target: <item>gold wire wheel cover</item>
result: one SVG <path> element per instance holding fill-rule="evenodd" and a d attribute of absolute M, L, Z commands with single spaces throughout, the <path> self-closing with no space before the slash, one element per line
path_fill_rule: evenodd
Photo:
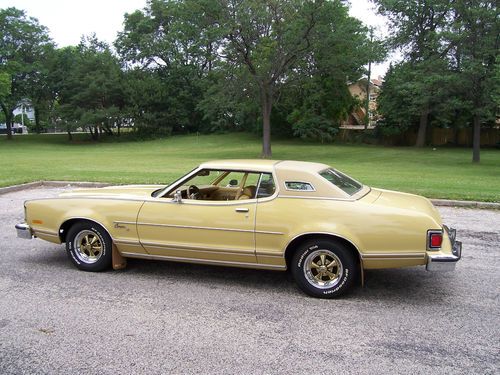
<path fill-rule="evenodd" d="M 80 261 L 87 264 L 91 264 L 97 262 L 101 257 L 103 253 L 103 244 L 101 239 L 98 234 L 90 230 L 81 230 L 75 237 L 73 242 L 75 254 Z"/>
<path fill-rule="evenodd" d="M 320 249 L 321 250 L 316 250 L 309 254 L 305 260 L 303 267 L 304 274 L 307 281 L 314 287 L 322 289 L 327 289 L 332 287 L 339 283 L 340 280 L 343 273 L 343 267 L 339 258 L 330 250 Z"/>

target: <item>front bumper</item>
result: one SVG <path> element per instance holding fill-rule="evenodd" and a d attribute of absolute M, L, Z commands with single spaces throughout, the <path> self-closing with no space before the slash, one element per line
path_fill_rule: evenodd
<path fill-rule="evenodd" d="M 17 235 L 19 238 L 28 239 L 32 239 L 33 236 L 32 233 L 31 229 L 29 225 L 25 223 L 19 223 L 21 224 L 16 224 L 15 227 L 17 231 Z"/>
<path fill-rule="evenodd" d="M 444 226 L 450 240 L 452 248 L 452 254 L 447 255 L 445 254 L 428 254 L 427 260 L 426 271 L 439 271 L 441 272 L 452 271 L 456 268 L 456 263 L 461 259 L 462 249 L 462 243 L 456 240 L 456 231 L 455 229 Z"/>

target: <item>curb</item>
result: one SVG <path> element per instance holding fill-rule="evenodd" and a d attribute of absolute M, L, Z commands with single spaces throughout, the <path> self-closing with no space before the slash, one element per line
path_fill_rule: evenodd
<path fill-rule="evenodd" d="M 79 187 L 101 187 L 110 186 L 110 183 L 90 182 L 60 181 L 42 181 L 44 180 L 0 188 L 0 195 L 4 194 L 43 186 L 52 187 L 74 186 Z M 435 206 L 468 208 L 500 210 L 500 203 L 489 202 L 467 201 L 436 199 L 429 199 Z"/>
<path fill-rule="evenodd" d="M 431 199 L 431 201 L 435 206 L 452 207 L 468 208 L 489 209 L 495 209 L 500 210 L 500 203 L 489 202 L 467 201 L 450 200 L 440 199 Z"/>
<path fill-rule="evenodd" d="M 102 187 L 112 185 L 108 183 L 90 182 L 85 182 L 63 181 L 36 181 L 33 182 L 5 187 L 0 188 L 0 195 L 12 192 L 16 192 L 22 190 L 35 188 L 43 186 L 52 187 L 62 187 L 66 186 L 87 187 Z"/>

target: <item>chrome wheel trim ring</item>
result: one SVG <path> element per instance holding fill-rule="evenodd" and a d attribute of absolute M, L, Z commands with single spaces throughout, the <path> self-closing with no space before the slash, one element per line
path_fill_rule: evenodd
<path fill-rule="evenodd" d="M 336 254 L 329 250 L 323 249 L 319 249 L 310 253 L 306 258 L 303 264 L 303 269 L 304 275 L 309 284 L 310 284 L 316 288 L 323 289 L 328 289 L 337 285 L 340 281 L 343 274 L 343 267 L 342 263 Z"/>
<path fill-rule="evenodd" d="M 94 231 L 88 230 L 81 230 L 75 237 L 73 244 L 74 252 L 77 258 L 82 262 L 86 264 L 92 264 L 97 262 L 101 257 L 103 253 L 104 247 L 103 241 L 100 235 Z"/>

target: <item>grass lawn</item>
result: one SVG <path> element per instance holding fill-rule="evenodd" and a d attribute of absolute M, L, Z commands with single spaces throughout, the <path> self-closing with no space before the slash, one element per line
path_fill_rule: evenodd
<path fill-rule="evenodd" d="M 0 187 L 39 180 L 98 181 L 121 184 L 132 183 L 168 183 L 204 161 L 216 159 L 239 158 L 257 158 L 260 153 L 260 138 L 250 134 L 238 133 L 225 135 L 177 136 L 166 139 L 138 142 L 110 142 L 94 143 L 86 141 L 87 136 L 77 136 L 73 143 L 68 143 L 65 135 L 29 135 L 15 136 L 13 141 L 7 141 L 5 136 L 0 137 Z M 361 145 L 315 144 L 294 140 L 274 140 L 273 145 L 273 158 L 324 162 L 341 170 L 368 185 L 419 194 L 432 198 L 441 198 L 500 202 L 500 149 L 486 149 L 481 151 L 481 162 L 478 166 L 471 163 L 472 149 L 438 148 L 435 152 L 430 148 L 418 149 L 403 147 L 386 147 Z"/>

